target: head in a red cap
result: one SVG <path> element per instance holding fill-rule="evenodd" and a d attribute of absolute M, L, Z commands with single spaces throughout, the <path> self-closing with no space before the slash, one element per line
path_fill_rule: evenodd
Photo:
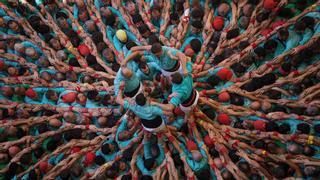
<path fill-rule="evenodd" d="M 32 89 L 34 88 L 29 88 L 25 93 L 26 96 L 32 99 L 37 99 L 38 97 L 37 93 Z"/>
<path fill-rule="evenodd" d="M 263 7 L 263 8 L 267 10 L 271 10 L 275 8 L 277 5 L 277 4 L 276 0 L 264 0 Z"/>
<path fill-rule="evenodd" d="M 230 96 L 228 92 L 224 91 L 225 92 L 221 92 L 218 97 L 219 101 L 222 102 L 228 102 L 230 100 Z"/>
<path fill-rule="evenodd" d="M 89 166 L 93 164 L 95 159 L 95 154 L 92 152 L 87 152 L 85 156 L 84 164 L 87 166 Z"/>
<path fill-rule="evenodd" d="M 63 97 L 61 97 L 63 102 L 66 103 L 72 103 L 76 100 L 77 94 L 76 92 L 70 92 L 68 93 L 61 96 Z"/>
<path fill-rule="evenodd" d="M 5 65 L 4 61 L 0 60 L 0 70 L 3 70 L 5 66 Z"/>
<path fill-rule="evenodd" d="M 217 31 L 221 31 L 223 29 L 224 25 L 224 19 L 220 16 L 216 16 L 216 18 L 215 16 L 212 24 L 213 28 Z"/>
<path fill-rule="evenodd" d="M 45 174 L 48 170 L 48 163 L 46 162 L 40 162 L 39 164 L 39 168 L 41 172 L 41 173 Z"/>
<path fill-rule="evenodd" d="M 265 121 L 261 120 L 257 120 L 253 122 L 254 129 L 262 131 L 265 131 L 265 127 L 266 125 Z"/>
<path fill-rule="evenodd" d="M 226 68 L 223 68 L 219 70 L 216 75 L 219 77 L 220 77 L 221 80 L 228 81 L 232 78 L 233 74 L 234 73 L 230 72 L 232 71 Z"/>
<path fill-rule="evenodd" d="M 210 148 L 212 148 L 214 145 L 214 141 L 209 137 L 211 136 L 207 135 L 204 137 L 204 142 L 206 145 L 207 146 Z"/>
<path fill-rule="evenodd" d="M 217 121 L 221 124 L 226 125 L 230 125 L 231 124 L 231 120 L 229 116 L 228 115 L 224 113 L 220 113 L 217 117 Z"/>
<path fill-rule="evenodd" d="M 80 44 L 82 45 L 79 45 L 77 49 L 78 49 L 79 53 L 83 56 L 86 56 L 90 54 L 90 49 L 84 44 Z"/>
<path fill-rule="evenodd" d="M 179 108 L 181 107 L 176 107 L 174 110 L 174 114 L 178 116 L 183 116 L 186 114 Z"/>

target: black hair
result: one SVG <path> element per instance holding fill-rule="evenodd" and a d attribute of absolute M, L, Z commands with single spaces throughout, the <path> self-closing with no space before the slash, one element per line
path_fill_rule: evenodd
<path fill-rule="evenodd" d="M 249 163 L 245 161 L 242 161 L 238 163 L 238 166 L 241 171 L 245 174 L 249 174 L 250 172 L 250 167 Z"/>
<path fill-rule="evenodd" d="M 269 12 L 262 12 L 258 14 L 256 18 L 257 22 L 261 23 L 262 22 L 268 19 L 270 14 Z"/>
<path fill-rule="evenodd" d="M 180 155 L 178 154 L 172 154 L 172 158 L 175 166 L 178 167 L 183 165 L 183 163 L 181 159 L 180 160 Z"/>
<path fill-rule="evenodd" d="M 266 74 L 260 78 L 261 82 L 263 82 L 264 85 L 269 85 L 275 83 L 276 79 L 277 79 L 275 74 L 271 73 L 268 73 Z"/>
<path fill-rule="evenodd" d="M 253 143 L 253 144 L 255 148 L 261 149 L 265 149 L 266 147 L 266 142 L 265 144 L 264 140 L 258 140 Z"/>
<path fill-rule="evenodd" d="M 216 55 L 214 58 L 213 63 L 216 64 L 220 63 L 221 62 L 225 59 L 223 55 L 223 54 L 219 55 Z"/>
<path fill-rule="evenodd" d="M 120 65 L 117 63 L 113 63 L 111 67 L 112 70 L 116 72 L 120 69 Z"/>
<path fill-rule="evenodd" d="M 155 159 L 153 158 L 148 158 L 150 159 L 145 159 L 144 161 L 144 165 L 146 169 L 150 171 L 150 169 L 151 171 L 155 163 Z"/>
<path fill-rule="evenodd" d="M 107 94 L 103 96 L 101 100 L 102 105 L 106 106 L 110 104 L 107 102 L 111 99 L 111 95 L 109 94 Z"/>
<path fill-rule="evenodd" d="M 210 170 L 207 168 L 200 170 L 200 172 L 196 175 L 198 179 L 208 179 L 206 178 L 211 177 Z"/>
<path fill-rule="evenodd" d="M 278 131 L 279 133 L 284 134 L 289 134 L 291 129 L 291 127 L 288 123 L 284 123 L 280 125 Z"/>
<path fill-rule="evenodd" d="M 131 180 L 132 179 L 132 175 L 130 174 L 125 174 L 127 175 L 123 175 L 121 178 L 121 180 Z"/>
<path fill-rule="evenodd" d="M 316 151 L 313 147 L 309 146 L 305 146 L 303 150 L 303 154 L 307 156 L 314 156 L 316 152 Z"/>
<path fill-rule="evenodd" d="M 148 28 L 147 24 L 143 24 L 138 27 L 138 32 L 139 30 L 140 34 L 144 34 L 145 33 L 150 32 L 149 27 Z"/>
<path fill-rule="evenodd" d="M 50 32 L 50 27 L 48 25 L 44 24 L 40 24 L 37 32 L 41 34 L 49 34 Z M 52 38 L 48 39 L 49 40 Z"/>
<path fill-rule="evenodd" d="M 227 32 L 226 39 L 229 40 L 234 38 L 238 36 L 239 36 L 240 32 L 239 28 L 234 28 L 236 29 L 233 29 Z"/>
<path fill-rule="evenodd" d="M 280 28 L 278 31 L 279 35 L 282 36 L 287 36 L 288 38 L 289 34 L 289 31 L 285 28 Z"/>
<path fill-rule="evenodd" d="M 258 56 L 261 57 L 265 57 L 266 55 L 266 50 L 265 49 L 261 47 L 258 47 L 254 49 L 254 53 Z"/>
<path fill-rule="evenodd" d="M 86 56 L 86 60 L 89 66 L 93 66 L 93 65 L 97 64 L 97 62 L 96 57 L 91 54 L 90 54 Z"/>
<path fill-rule="evenodd" d="M 46 123 L 43 123 L 39 124 L 37 129 L 38 129 L 39 134 L 41 134 L 45 132 L 49 131 L 49 129 Z"/>
<path fill-rule="evenodd" d="M 191 18 L 196 19 L 202 19 L 204 15 L 204 11 L 203 10 L 199 8 L 196 8 L 192 10 L 191 13 Z"/>
<path fill-rule="evenodd" d="M 60 18 L 67 19 L 68 19 L 68 15 L 65 13 L 61 11 L 58 11 L 55 16 L 57 20 L 58 19 Z"/>
<path fill-rule="evenodd" d="M 230 104 L 236 105 L 239 106 L 243 106 L 244 104 L 244 99 L 240 96 L 235 94 L 231 94 L 230 100 Z"/>
<path fill-rule="evenodd" d="M 281 97 L 281 93 L 279 91 L 271 89 L 272 90 L 269 90 L 265 93 L 263 94 L 269 97 L 271 99 L 280 99 Z"/>
<path fill-rule="evenodd" d="M 211 119 L 215 119 L 216 115 L 215 111 L 213 109 L 207 108 L 209 109 L 205 109 L 204 108 L 203 113 Z"/>
<path fill-rule="evenodd" d="M 70 66 L 79 67 L 80 67 L 80 65 L 77 59 L 75 58 L 70 58 L 68 63 Z"/>
<path fill-rule="evenodd" d="M 47 147 L 46 147 L 48 151 L 52 152 L 53 151 L 57 148 L 57 145 L 55 141 L 51 140 L 47 143 Z"/>
<path fill-rule="evenodd" d="M 179 16 L 177 12 L 172 12 L 170 15 L 170 20 L 175 20 L 173 21 L 179 20 Z"/>
<path fill-rule="evenodd" d="M 153 177 L 149 175 L 143 175 L 138 179 L 141 180 L 153 180 Z"/>
<path fill-rule="evenodd" d="M 297 126 L 297 131 L 298 129 L 301 133 L 302 134 L 309 134 L 310 132 L 310 125 L 306 123 L 299 123 Z"/>
<path fill-rule="evenodd" d="M 16 135 L 18 139 L 19 137 L 19 139 L 25 136 L 26 134 L 26 133 L 21 127 L 17 127 L 17 130 Z"/>
<path fill-rule="evenodd" d="M 143 22 L 142 16 L 138 13 L 137 13 L 133 15 L 132 18 L 133 23 L 136 24 L 140 22 Z"/>
<path fill-rule="evenodd" d="M 96 44 L 100 43 L 98 42 L 103 42 L 103 34 L 101 32 L 97 31 L 93 33 L 92 32 L 92 37 L 91 37 L 93 42 Z"/>
<path fill-rule="evenodd" d="M 153 44 L 151 48 L 151 52 L 155 54 L 156 53 L 160 52 L 162 49 L 162 45 L 160 43 L 157 43 Z"/>
<path fill-rule="evenodd" d="M 282 70 L 284 70 L 286 72 L 290 72 L 291 70 L 291 66 L 290 62 L 285 62 L 282 64 L 281 65 Z"/>
<path fill-rule="evenodd" d="M 33 169 L 29 171 L 28 176 L 28 180 L 34 180 L 38 179 L 37 176 L 37 175 L 34 169 Z"/>
<path fill-rule="evenodd" d="M 97 90 L 91 90 L 87 92 L 87 98 L 91 100 L 94 100 L 99 94 Z"/>
<path fill-rule="evenodd" d="M 240 159 L 240 157 L 235 153 L 238 151 L 234 150 L 230 150 L 228 154 L 233 163 L 235 163 L 239 161 Z"/>
<path fill-rule="evenodd" d="M 104 157 L 100 155 L 99 155 L 95 157 L 95 163 L 100 166 L 104 164 L 105 164 L 106 161 Z"/>
<path fill-rule="evenodd" d="M 240 42 L 238 46 L 239 51 L 240 50 L 243 50 L 249 46 L 251 44 L 246 40 L 244 40 Z"/>
<path fill-rule="evenodd" d="M 253 173 L 249 176 L 249 180 L 262 180 L 262 178 L 259 174 Z"/>
<path fill-rule="evenodd" d="M 183 78 L 181 74 L 179 73 L 175 73 L 171 75 L 172 81 L 172 83 L 177 84 L 181 84 L 183 80 Z"/>
<path fill-rule="evenodd" d="M 111 27 L 115 24 L 116 20 L 116 17 L 112 14 L 106 17 L 104 17 L 105 21 L 103 21 L 107 24 L 106 25 L 112 26 Z"/>
<path fill-rule="evenodd" d="M 38 29 L 39 25 L 40 25 L 41 19 L 40 17 L 36 15 L 33 15 L 29 17 L 28 21 L 30 24 L 35 30 Z"/>
<path fill-rule="evenodd" d="M 287 172 L 285 168 L 281 166 L 275 166 L 277 167 L 273 167 L 272 170 L 272 174 L 277 178 L 282 179 L 287 177 Z"/>
<path fill-rule="evenodd" d="M 110 153 L 111 151 L 108 143 L 106 143 L 102 145 L 101 148 L 101 152 L 106 155 Z"/>
<path fill-rule="evenodd" d="M 207 82 L 210 86 L 214 87 L 220 83 L 222 81 L 221 78 L 216 75 L 212 75 L 208 77 Z"/>
<path fill-rule="evenodd" d="M 308 48 L 304 48 L 306 49 L 301 50 L 299 54 L 300 58 L 304 60 L 308 60 L 311 59 L 314 54 L 312 50 L 313 49 Z"/>
<path fill-rule="evenodd" d="M 146 99 L 143 93 L 139 93 L 135 98 L 135 100 L 137 104 L 137 105 L 142 106 L 144 106 L 146 103 Z"/>
<path fill-rule="evenodd" d="M 34 156 L 38 159 L 43 155 L 44 151 L 42 147 L 40 147 L 38 148 L 34 150 L 33 149 Z"/>
<path fill-rule="evenodd" d="M 276 124 L 276 123 L 272 121 L 268 121 L 265 126 L 265 128 L 267 132 L 278 131 L 278 127 L 279 129 L 278 124 Z"/>
<path fill-rule="evenodd" d="M 290 8 L 282 7 L 280 7 L 278 11 L 278 16 L 281 17 L 288 19 L 292 16 L 292 12 Z"/>
<path fill-rule="evenodd" d="M 131 50 L 131 48 L 137 46 L 137 44 L 133 41 L 129 40 L 128 42 L 127 40 L 126 47 L 128 50 Z"/>
<path fill-rule="evenodd" d="M 73 37 L 71 37 L 70 40 L 71 44 L 75 47 L 78 47 L 80 45 L 80 41 L 81 41 L 79 37 L 75 36 Z"/>
<path fill-rule="evenodd" d="M 95 132 L 90 132 L 88 135 L 88 139 L 91 140 L 98 136 Z"/>
<path fill-rule="evenodd" d="M 271 50 L 276 48 L 277 46 L 277 42 L 275 40 L 271 39 L 270 39 L 267 41 L 266 42 L 263 47 L 264 49 Z"/>
<path fill-rule="evenodd" d="M 246 67 L 245 67 L 239 63 L 236 63 L 232 65 L 231 68 L 236 74 L 242 74 L 246 72 Z"/>
<path fill-rule="evenodd" d="M 104 66 L 103 68 L 102 65 L 101 65 L 97 63 L 98 64 L 95 64 L 93 65 L 93 69 L 96 71 L 105 72 Z"/>
<path fill-rule="evenodd" d="M 117 122 L 117 120 L 113 114 L 112 114 L 107 117 L 108 119 L 106 126 L 109 128 L 111 128 L 115 126 Z"/>
<path fill-rule="evenodd" d="M 254 5 L 259 5 L 257 4 L 261 1 L 259 0 L 248 0 L 248 3 Z"/>
<path fill-rule="evenodd" d="M 193 21 L 191 24 L 191 26 L 198 29 L 202 29 L 203 28 L 203 24 L 202 21 Z"/>
<path fill-rule="evenodd" d="M 218 151 L 213 147 L 214 148 L 210 148 L 209 150 L 209 154 L 213 157 L 216 158 L 220 156 Z"/>
<path fill-rule="evenodd" d="M 195 38 L 191 40 L 190 45 L 194 52 L 197 53 L 201 50 L 201 41 L 199 39 Z"/>
<path fill-rule="evenodd" d="M 307 26 L 304 21 L 298 20 L 300 21 L 297 21 L 294 25 L 294 29 L 298 31 L 304 31 L 305 30 Z"/>
<path fill-rule="evenodd" d="M 19 160 L 22 164 L 27 165 L 31 162 L 32 158 L 32 154 L 30 153 L 24 153 L 20 158 Z"/>
<path fill-rule="evenodd" d="M 179 130 L 181 132 L 186 133 L 184 134 L 189 134 L 189 128 L 187 123 L 183 123 Z"/>
<path fill-rule="evenodd" d="M 309 29 L 314 30 L 315 23 L 315 19 L 314 18 L 309 16 L 306 16 L 304 17 L 300 20 L 306 24 L 306 27 L 311 28 Z"/>
<path fill-rule="evenodd" d="M 153 34 L 149 36 L 148 39 L 148 44 L 153 45 L 151 44 L 157 43 L 161 43 L 158 37 L 159 36 L 157 36 L 154 34 Z"/>
<path fill-rule="evenodd" d="M 131 148 L 124 150 L 122 158 L 127 161 L 131 161 L 132 160 L 133 150 L 134 149 Z"/>

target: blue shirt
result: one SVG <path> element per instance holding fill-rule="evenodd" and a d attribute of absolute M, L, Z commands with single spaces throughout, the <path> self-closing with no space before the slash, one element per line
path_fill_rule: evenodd
<path fill-rule="evenodd" d="M 140 80 L 142 81 L 146 80 L 153 81 L 153 80 L 157 73 L 159 73 L 161 70 L 159 66 L 155 63 L 148 63 L 149 71 L 149 72 L 150 73 L 146 74 L 139 69 L 138 69 L 136 73 Z"/>
<path fill-rule="evenodd" d="M 136 73 L 132 73 L 132 76 L 129 78 L 127 78 L 122 75 L 121 69 L 120 67 L 119 71 L 118 71 L 114 81 L 114 88 L 115 94 L 118 94 L 119 88 L 122 81 L 126 82 L 125 83 L 124 93 L 125 92 L 131 92 L 136 89 L 140 85 L 140 81 Z"/>
<path fill-rule="evenodd" d="M 146 104 L 144 106 L 140 106 L 135 104 L 133 105 L 129 104 L 129 102 L 125 100 L 124 103 L 124 107 L 125 109 L 129 109 L 135 113 L 135 115 L 136 115 L 141 118 L 147 120 L 152 120 L 159 116 L 162 116 L 163 114 L 163 112 L 161 108 L 157 106 Z"/>
<path fill-rule="evenodd" d="M 188 76 L 183 78 L 183 80 L 181 84 L 172 84 L 172 93 L 177 93 L 177 96 L 171 98 L 170 103 L 176 106 L 177 106 L 189 98 L 193 90 L 193 80 L 191 76 L 189 74 Z"/>
<path fill-rule="evenodd" d="M 168 52 L 169 52 L 173 55 L 174 55 L 175 57 L 178 52 L 178 50 L 166 46 L 162 46 L 162 51 L 163 51 L 161 56 L 159 57 L 157 62 L 160 67 L 165 70 L 169 70 L 173 68 L 176 64 L 177 63 L 178 63 L 177 61 L 172 59 L 168 56 Z"/>

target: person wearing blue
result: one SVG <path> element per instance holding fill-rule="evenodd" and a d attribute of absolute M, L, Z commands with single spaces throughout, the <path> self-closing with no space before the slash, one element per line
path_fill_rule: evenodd
<path fill-rule="evenodd" d="M 142 62 L 139 64 L 139 68 L 136 73 L 137 73 L 137 75 L 141 81 L 145 81 L 145 80 L 149 81 L 153 81 L 155 79 L 156 75 L 160 73 L 161 71 L 160 67 L 155 63 L 146 63 Z"/>
<path fill-rule="evenodd" d="M 278 45 L 276 49 L 274 57 L 275 56 L 277 56 L 290 50 L 295 47 L 299 45 L 300 41 L 300 38 L 295 31 L 289 30 L 285 28 L 280 28 L 275 39 L 278 43 Z"/>
<path fill-rule="evenodd" d="M 133 71 L 126 67 L 121 67 L 117 73 L 116 77 L 114 81 L 114 88 L 115 94 L 118 94 L 119 92 L 119 88 L 122 82 L 125 84 L 124 91 L 125 96 L 130 97 L 135 97 L 138 93 L 142 92 L 142 86 L 139 79 L 136 74 L 132 72 Z"/>
<path fill-rule="evenodd" d="M 123 87 L 122 86 L 119 90 L 118 95 L 116 101 L 119 104 L 125 108 L 123 109 L 128 109 L 130 110 L 139 117 L 142 124 L 145 130 L 152 132 L 158 132 L 164 130 L 166 127 L 164 122 L 162 118 L 162 116 L 169 115 L 172 113 L 164 111 L 160 108 L 160 107 L 152 105 L 148 103 L 146 98 L 143 93 L 139 93 L 135 98 L 135 102 L 129 103 L 129 101 L 123 99 L 123 94 L 122 96 L 123 91 Z"/>
<path fill-rule="evenodd" d="M 131 116 L 130 118 L 126 115 L 125 115 L 121 118 L 121 122 L 117 130 L 115 140 L 117 143 L 120 149 L 123 149 L 127 147 L 132 141 L 134 139 L 138 136 L 138 133 L 136 132 L 135 131 L 138 126 L 136 126 L 136 122 L 138 122 L 138 120 L 134 119 Z"/>

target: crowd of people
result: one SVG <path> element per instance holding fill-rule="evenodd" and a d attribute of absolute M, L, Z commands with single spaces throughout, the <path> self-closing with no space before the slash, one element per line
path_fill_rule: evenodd
<path fill-rule="evenodd" d="M 22 179 L 26 180 L 49 179 L 137 179 L 141 180 L 158 179 L 200 179 L 248 179 L 252 180 L 296 178 L 307 179 L 320 179 L 320 171 L 320 2 L 316 0 L 112 0 L 0 0 L 0 179 Z"/>

